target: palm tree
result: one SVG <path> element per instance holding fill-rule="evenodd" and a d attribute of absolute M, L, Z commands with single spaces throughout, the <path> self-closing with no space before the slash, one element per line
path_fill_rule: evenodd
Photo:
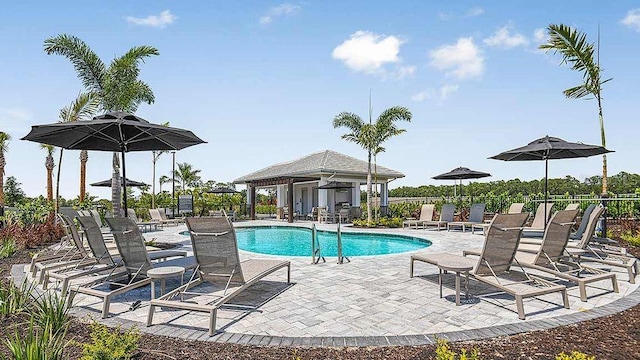
<path fill-rule="evenodd" d="M 378 118 L 374 124 L 374 147 L 372 151 L 374 164 L 374 181 L 376 185 L 376 197 L 377 195 L 377 155 L 387 150 L 381 145 L 393 136 L 397 136 L 407 131 L 406 130 L 398 128 L 395 123 L 397 121 L 406 121 L 410 122 L 412 118 L 412 114 L 406 107 L 393 107 L 384 111 Z M 378 218 L 376 210 L 376 220 Z"/>
<path fill-rule="evenodd" d="M 11 139 L 11 136 L 7 133 L 0 131 L 0 215 L 4 215 L 4 204 L 5 206 L 4 197 L 4 178 L 6 161 L 5 158 L 5 154 L 8 150 L 8 143 Z"/>
<path fill-rule="evenodd" d="M 193 165 L 186 163 L 177 163 L 178 168 L 175 173 L 176 182 L 180 182 L 183 192 L 187 187 L 192 186 L 201 180 L 199 173 L 202 171 L 198 169 L 193 169 Z"/>
<path fill-rule="evenodd" d="M 170 152 L 166 150 L 164 151 L 152 151 L 153 174 L 152 191 L 152 208 L 156 209 L 155 208 L 155 199 L 156 191 L 155 193 L 156 173 L 156 164 L 160 156 L 165 153 L 166 153 Z M 169 122 L 166 122 L 161 125 L 164 126 L 169 126 Z"/>
<path fill-rule="evenodd" d="M 171 178 L 165 175 L 161 175 L 158 181 L 160 186 L 159 191 L 161 194 L 162 190 L 162 185 L 166 184 L 171 182 L 172 180 Z"/>
<path fill-rule="evenodd" d="M 86 89 L 100 100 L 100 107 L 105 111 L 122 111 L 134 113 L 140 104 L 144 102 L 151 104 L 155 99 L 153 92 L 148 84 L 138 79 L 140 62 L 144 62 L 145 58 L 160 54 L 156 48 L 149 46 L 138 46 L 131 48 L 123 56 L 113 59 L 108 67 L 87 44 L 75 36 L 65 34 L 61 34 L 45 40 L 44 49 L 47 54 L 55 54 L 64 56 L 71 61 L 81 82 Z M 120 214 L 121 189 L 120 178 L 117 168 L 117 154 L 114 153 L 112 184 L 112 199 L 115 214 Z"/>
<path fill-rule="evenodd" d="M 371 110 L 370 115 L 369 124 L 365 123 L 359 116 L 353 113 L 346 112 L 342 112 L 335 117 L 333 121 L 334 128 L 345 127 L 352 132 L 342 135 L 342 139 L 358 144 L 367 151 L 368 155 L 367 186 L 367 219 L 370 224 L 372 220 L 372 175 L 371 170 L 372 156 L 384 150 L 381 145 L 386 139 L 405 131 L 396 128 L 394 122 L 398 120 L 410 121 L 412 116 L 409 110 L 403 107 L 392 107 L 382 112 L 374 124 L 371 119 Z"/>
<path fill-rule="evenodd" d="M 53 170 L 55 166 L 55 161 L 54 163 L 53 155 L 55 151 L 55 146 L 46 144 L 42 144 L 39 146 L 47 152 L 45 164 L 46 169 L 47 173 L 47 199 L 51 204 L 53 201 Z"/>
<path fill-rule="evenodd" d="M 81 120 L 87 120 L 91 118 L 97 110 L 99 105 L 98 98 L 91 93 L 80 93 L 76 99 L 69 105 L 61 109 L 59 115 L 59 122 L 73 122 Z M 81 165 L 80 178 L 80 201 L 83 201 L 86 193 L 86 163 L 88 159 L 88 154 L 86 150 L 82 150 L 80 154 Z M 56 213 L 59 209 L 59 190 L 63 150 L 61 147 L 59 158 L 56 182 Z"/>
<path fill-rule="evenodd" d="M 601 79 L 602 70 L 599 63 L 599 51 L 596 49 L 595 44 L 587 42 L 586 34 L 563 24 L 556 25 L 552 24 L 547 27 L 549 38 L 549 43 L 539 45 L 539 48 L 548 52 L 559 53 L 563 56 L 561 63 L 570 65 L 572 70 L 578 71 L 582 73 L 583 83 L 577 86 L 564 90 L 563 93 L 567 98 L 579 99 L 591 95 L 597 100 L 600 129 L 601 143 L 603 147 L 606 147 L 606 139 L 603 115 L 601 91 L 603 84 L 611 80 L 611 78 L 604 80 Z M 607 195 L 607 158 L 605 153 L 603 157 L 602 195 Z M 598 53 L 594 55 L 597 50 Z"/>

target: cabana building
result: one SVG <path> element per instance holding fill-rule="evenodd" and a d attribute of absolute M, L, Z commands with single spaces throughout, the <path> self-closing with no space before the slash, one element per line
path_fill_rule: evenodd
<path fill-rule="evenodd" d="M 247 188 L 247 205 L 250 210 L 251 219 L 255 219 L 255 195 L 257 189 L 276 188 L 278 208 L 295 209 L 288 212 L 288 222 L 293 222 L 294 212 L 298 214 L 307 214 L 311 212 L 313 207 L 326 207 L 331 212 L 348 205 L 357 212 L 360 208 L 360 201 L 361 185 L 366 185 L 368 162 L 330 150 L 325 150 L 302 157 L 298 159 L 269 166 L 234 180 L 234 184 L 245 184 Z M 377 170 L 377 182 L 380 186 L 380 200 L 381 212 L 384 214 L 388 206 L 388 182 L 406 176 L 397 171 L 378 165 Z M 338 189 L 317 189 L 331 182 L 338 185 Z M 375 171 L 372 167 L 372 178 Z"/>

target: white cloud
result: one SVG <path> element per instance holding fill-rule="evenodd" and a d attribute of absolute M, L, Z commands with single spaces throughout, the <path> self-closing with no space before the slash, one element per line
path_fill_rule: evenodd
<path fill-rule="evenodd" d="M 263 25 L 267 25 L 273 22 L 275 18 L 282 17 L 295 14 L 299 12 L 302 8 L 298 5 L 288 4 L 285 3 L 271 8 L 266 12 L 266 14 L 259 18 L 259 23 Z"/>
<path fill-rule="evenodd" d="M 621 20 L 621 23 L 627 26 L 636 31 L 640 32 L 640 8 L 635 9 L 629 10 L 627 14 L 624 19 Z"/>
<path fill-rule="evenodd" d="M 363 72 L 368 74 L 381 73 L 385 72 L 384 65 L 390 63 L 396 63 L 400 62 L 399 54 L 400 46 L 405 42 L 396 36 L 385 36 L 366 31 L 357 31 L 351 35 L 351 37 L 335 48 L 332 53 L 333 58 L 342 61 L 351 69 L 357 72 Z M 415 73 L 415 67 L 407 67 L 399 69 L 405 76 Z"/>
<path fill-rule="evenodd" d="M 544 43 L 548 41 L 548 36 L 545 28 L 539 28 L 534 30 L 533 37 L 534 42 L 538 44 Z"/>
<path fill-rule="evenodd" d="M 402 79 L 406 77 L 410 77 L 414 75 L 416 71 L 416 66 L 412 66 L 408 65 L 406 66 L 400 66 L 394 74 L 394 78 L 399 79 L 397 80 Z"/>
<path fill-rule="evenodd" d="M 412 96 L 411 98 L 413 101 L 420 102 L 427 100 L 432 100 L 436 101 L 440 106 L 448 99 L 450 95 L 458 90 L 459 86 L 454 84 L 446 84 L 437 89 L 428 89 L 420 92 Z"/>
<path fill-rule="evenodd" d="M 467 38 L 459 38 L 455 44 L 449 45 L 444 45 L 434 50 L 430 51 L 429 55 L 431 59 L 430 65 L 441 71 L 446 71 L 447 75 L 462 79 L 478 78 L 484 73 L 484 58 L 480 49 L 475 44 L 472 37 Z"/>
<path fill-rule="evenodd" d="M 467 11 L 464 15 L 463 17 L 466 18 L 479 16 L 483 14 L 484 13 L 484 9 L 479 7 L 475 7 L 468 10 Z"/>
<path fill-rule="evenodd" d="M 504 49 L 508 49 L 513 48 L 519 46 L 526 46 L 529 44 L 529 40 L 523 35 L 518 33 L 511 33 L 512 28 L 512 24 L 508 24 L 503 27 L 497 30 L 496 31 L 493 36 L 484 39 L 483 42 L 489 46 L 496 47 Z"/>
<path fill-rule="evenodd" d="M 154 27 L 159 28 L 163 28 L 170 24 L 174 23 L 177 17 L 168 10 L 164 10 L 158 15 L 150 15 L 144 18 L 138 18 L 130 16 L 126 17 L 127 22 L 135 25 L 144 26 Z"/>

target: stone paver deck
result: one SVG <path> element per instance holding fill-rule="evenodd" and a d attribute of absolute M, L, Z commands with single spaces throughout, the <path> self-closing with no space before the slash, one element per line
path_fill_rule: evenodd
<path fill-rule="evenodd" d="M 152 327 L 145 327 L 151 290 L 145 287 L 114 298 L 111 307 L 111 318 L 99 321 L 113 325 L 136 326 L 145 332 L 190 339 L 262 345 L 329 346 L 410 345 L 432 343 L 435 335 L 454 341 L 485 338 L 553 327 L 585 320 L 621 311 L 640 302 L 639 284 L 630 284 L 625 273 L 616 268 L 611 269 L 618 275 L 620 294 L 612 293 L 610 282 L 603 281 L 588 285 L 588 302 L 581 302 L 577 285 L 561 282 L 569 287 L 570 309 L 564 309 L 559 293 L 525 300 L 526 320 L 518 320 L 514 298 L 472 280 L 469 289 L 472 297 L 456 307 L 454 300 L 454 274 L 445 275 L 444 298 L 439 298 L 437 268 L 424 264 L 416 264 L 416 277 L 409 278 L 409 253 L 351 258 L 351 263 L 338 265 L 335 258 L 327 258 L 327 262 L 312 266 L 310 257 L 288 257 L 292 264 L 291 285 L 286 284 L 286 271 L 278 271 L 253 286 L 232 302 L 257 308 L 250 311 L 223 308 L 218 313 L 218 334 L 212 337 L 207 336 L 208 316 L 204 313 L 157 309 Z M 409 235 L 429 239 L 434 244 L 421 252 L 461 254 L 464 249 L 481 249 L 483 236 L 467 233 L 429 230 L 385 229 L 384 232 Z M 160 242 L 180 243 L 183 249 L 191 251 L 189 237 L 177 234 L 187 228 L 183 225 L 144 234 L 147 239 L 155 238 Z M 79 294 L 74 301 L 74 312 L 77 316 L 99 318 L 100 300 Z M 235 223 L 239 227 L 257 225 L 287 225 L 283 222 L 261 221 Z M 241 258 L 281 258 L 241 251 Z M 144 302 L 136 311 L 129 311 L 130 304 L 139 299 Z M 345 226 L 342 231 L 377 232 L 382 230 L 354 229 Z M 16 277 L 25 277 L 23 268 L 16 268 L 13 272 Z M 318 229 L 335 229 L 336 225 L 321 224 Z M 178 285 L 176 280 L 167 282 L 168 291 Z M 310 227 L 310 223 L 298 222 L 293 225 Z M 204 284 L 197 289 L 206 293 L 208 287 Z"/>

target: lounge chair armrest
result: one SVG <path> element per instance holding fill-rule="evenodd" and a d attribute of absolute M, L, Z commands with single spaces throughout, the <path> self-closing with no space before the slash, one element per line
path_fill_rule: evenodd
<path fill-rule="evenodd" d="M 191 234 L 195 236 L 222 236 L 230 233 L 229 232 L 229 231 L 218 233 L 212 233 L 198 232 L 190 231 L 190 235 Z"/>
<path fill-rule="evenodd" d="M 127 234 L 133 231 L 134 230 L 123 230 L 125 231 L 112 230 L 111 233 L 114 234 L 123 234 L 121 235 Z"/>
<path fill-rule="evenodd" d="M 526 228 L 523 227 L 510 227 L 506 228 L 497 228 L 502 231 L 517 230 L 522 230 Z"/>

